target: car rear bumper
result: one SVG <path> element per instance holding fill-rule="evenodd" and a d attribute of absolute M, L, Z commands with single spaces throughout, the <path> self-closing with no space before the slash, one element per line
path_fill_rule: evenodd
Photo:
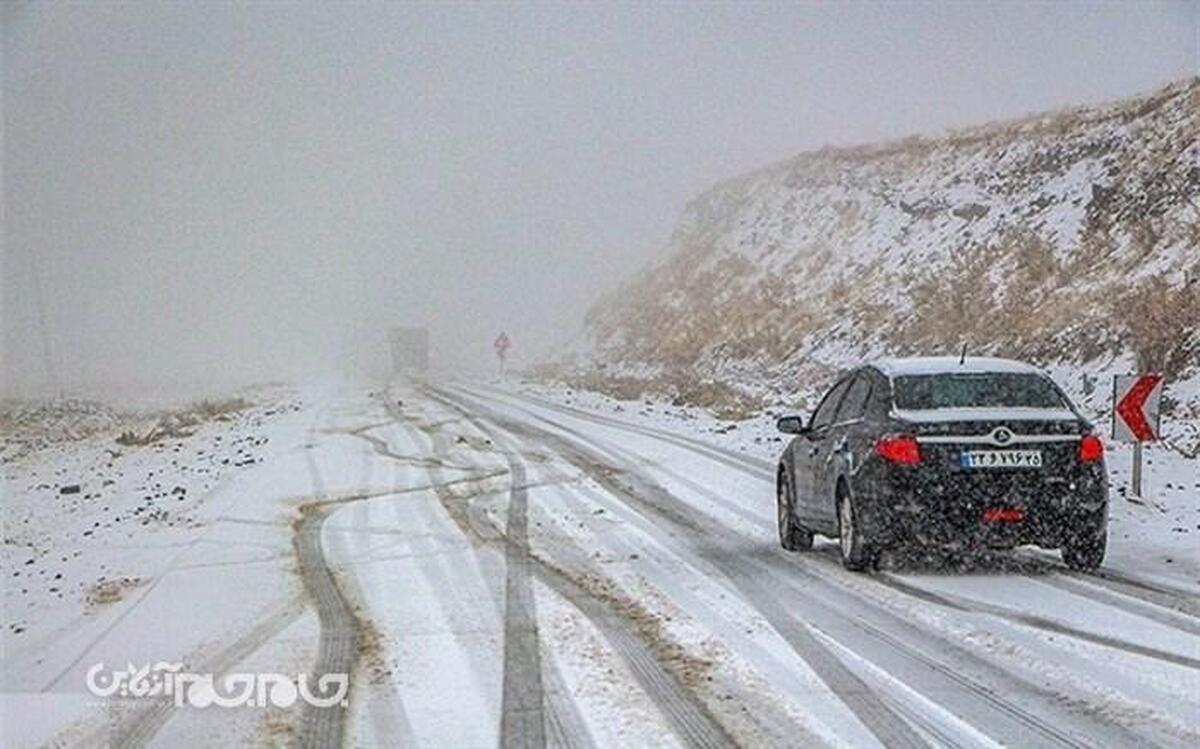
<path fill-rule="evenodd" d="M 919 545 L 985 547 L 1009 547 L 1032 544 L 1048 548 L 1059 548 L 1068 540 L 1099 537 L 1106 529 L 1106 508 L 1090 511 L 1055 506 L 1042 503 L 1031 503 L 1020 506 L 995 508 L 986 506 L 970 506 L 940 511 L 923 510 L 915 511 L 894 510 L 886 521 L 881 523 L 876 536 L 884 540 L 884 545 Z M 990 517 L 985 513 L 992 509 L 1003 510 Z"/>
<path fill-rule="evenodd" d="M 914 472 L 896 474 L 886 473 L 855 487 L 856 504 L 861 510 L 863 528 L 882 546 L 911 545 L 1006 547 L 1029 544 L 1058 549 L 1068 540 L 1096 538 L 1106 531 L 1108 486 L 1102 465 L 1095 471 L 1092 466 L 1064 478 L 1018 477 L 989 482 L 974 476 L 969 480 L 953 476 L 918 477 Z"/>

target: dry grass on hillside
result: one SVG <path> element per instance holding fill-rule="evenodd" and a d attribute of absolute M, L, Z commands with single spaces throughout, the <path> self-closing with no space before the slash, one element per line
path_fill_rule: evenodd
<path fill-rule="evenodd" d="M 795 394 L 821 385 L 834 369 L 876 353 L 917 354 L 960 350 L 1040 362 L 1100 366 L 1131 355 L 1139 368 L 1163 371 L 1172 380 L 1200 370 L 1200 168 L 1195 165 L 1200 112 L 1200 78 L 1193 78 L 1138 98 L 1099 107 L 1080 108 L 973 128 L 938 138 L 916 138 L 857 148 L 822 149 L 719 184 L 690 203 L 672 239 L 673 252 L 664 262 L 632 279 L 590 309 L 585 325 L 597 353 L 578 383 L 628 398 L 653 393 L 731 413 L 750 408 L 741 388 Z"/>
<path fill-rule="evenodd" d="M 1183 373 L 1187 368 L 1200 362 L 1200 278 L 1193 277 L 1191 283 L 1172 288 L 1163 278 L 1153 277 L 1129 289 L 1114 301 L 1113 314 L 1121 323 L 1127 344 L 1135 353 L 1139 370 L 1163 372 L 1169 381 Z"/>
<path fill-rule="evenodd" d="M 124 446 L 143 446 L 171 439 L 181 439 L 191 436 L 196 428 L 205 423 L 212 421 L 227 421 L 235 414 L 253 407 L 253 403 L 241 397 L 220 399 L 206 399 L 195 402 L 182 409 L 160 415 L 152 426 L 145 430 L 125 430 L 116 439 L 117 443 Z"/>

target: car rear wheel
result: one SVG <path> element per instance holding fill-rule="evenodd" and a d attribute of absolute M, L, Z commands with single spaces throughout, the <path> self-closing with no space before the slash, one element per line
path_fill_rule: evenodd
<path fill-rule="evenodd" d="M 779 538 L 782 548 L 789 551 L 802 551 L 811 549 L 813 545 L 813 534 L 798 524 L 794 518 L 791 485 L 787 475 L 781 471 L 777 478 L 777 501 Z"/>
<path fill-rule="evenodd" d="M 844 483 L 839 483 L 837 496 L 839 527 L 839 542 L 843 566 L 850 571 L 868 571 L 877 567 L 879 554 L 862 532 L 855 506 L 849 491 Z"/>
<path fill-rule="evenodd" d="M 1062 546 L 1062 560 L 1070 569 L 1078 571 L 1091 571 L 1099 568 L 1103 561 L 1106 551 L 1107 533 L 1095 537 L 1069 541 Z"/>

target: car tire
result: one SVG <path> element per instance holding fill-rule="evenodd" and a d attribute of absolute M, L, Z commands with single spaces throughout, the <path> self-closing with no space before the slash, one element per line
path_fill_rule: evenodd
<path fill-rule="evenodd" d="M 858 513 L 847 485 L 843 482 L 839 482 L 836 498 L 839 530 L 839 544 L 843 566 L 848 570 L 858 572 L 873 570 L 878 566 L 879 552 L 862 533 Z"/>
<path fill-rule="evenodd" d="M 1064 564 L 1069 568 L 1076 571 L 1092 571 L 1100 567 L 1106 554 L 1107 534 L 1103 533 L 1099 536 L 1076 541 L 1070 541 L 1063 545 L 1061 552 Z"/>
<path fill-rule="evenodd" d="M 811 549 L 813 545 L 813 534 L 809 531 L 796 523 L 793 512 L 793 505 L 791 483 L 786 473 L 782 471 L 777 476 L 777 520 L 780 544 L 786 551 L 806 551 Z"/>

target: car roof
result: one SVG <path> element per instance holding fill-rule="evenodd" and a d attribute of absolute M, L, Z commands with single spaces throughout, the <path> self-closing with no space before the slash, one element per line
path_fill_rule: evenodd
<path fill-rule="evenodd" d="M 1040 370 L 1029 364 L 1015 360 L 987 357 L 930 356 L 930 357 L 886 358 L 868 363 L 889 378 L 900 376 L 963 373 L 974 374 L 997 373 L 1025 373 L 1040 374 Z"/>

